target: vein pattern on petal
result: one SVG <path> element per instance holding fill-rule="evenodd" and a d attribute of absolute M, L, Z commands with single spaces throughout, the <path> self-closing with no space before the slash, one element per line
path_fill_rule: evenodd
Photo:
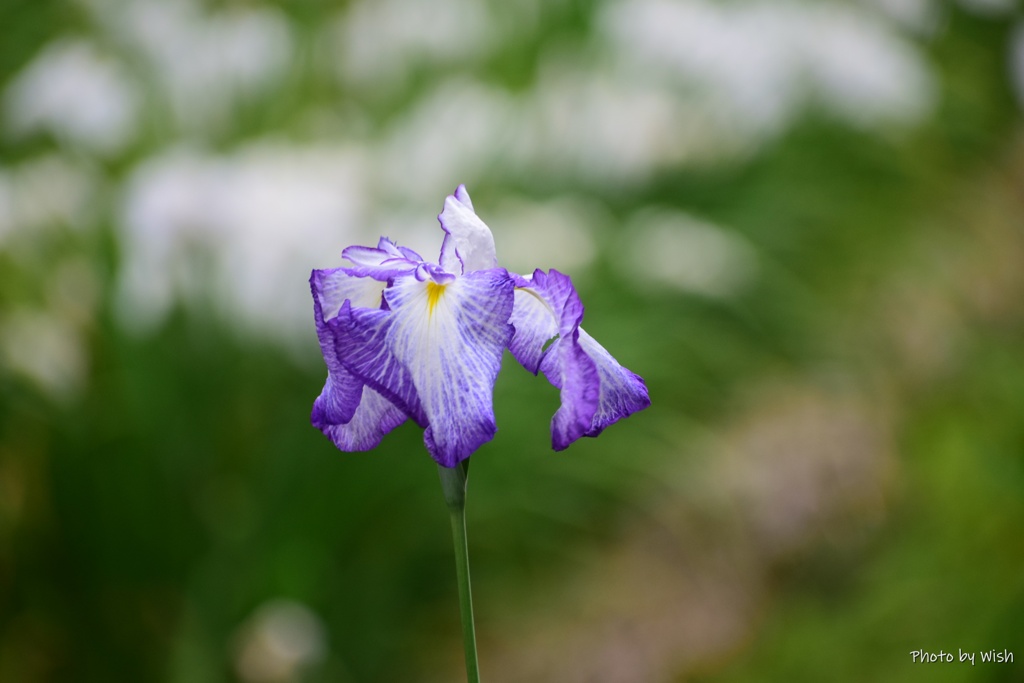
<path fill-rule="evenodd" d="M 534 283 L 534 278 L 546 281 L 546 274 L 538 269 L 532 278 L 515 277 L 514 307 L 510 320 L 514 327 L 515 333 L 509 344 L 510 353 L 530 372 L 537 374 L 548 343 L 559 335 L 559 319 L 545 297 Z"/>
<path fill-rule="evenodd" d="M 328 320 L 335 317 L 346 299 L 351 300 L 354 307 L 380 308 L 385 283 L 353 274 L 349 268 L 333 268 L 335 269 L 313 270 L 310 283 L 315 305 L 321 306 L 324 320 Z"/>
<path fill-rule="evenodd" d="M 391 310 L 354 308 L 347 301 L 336 318 L 328 323 L 338 349 L 344 349 L 344 353 L 339 355 L 339 362 L 354 375 L 393 403 L 423 428 L 428 424 L 410 373 L 395 356 L 388 341 L 390 330 L 397 320 Z M 400 281 L 418 282 L 414 278 L 406 277 Z"/>
<path fill-rule="evenodd" d="M 351 246 L 342 251 L 342 256 L 355 264 L 347 270 L 352 274 L 362 277 L 367 277 L 382 281 L 413 272 L 423 263 L 423 259 L 413 250 L 398 246 L 386 237 L 381 237 L 376 248 L 363 246 Z"/>
<path fill-rule="evenodd" d="M 360 383 L 362 389 L 361 398 L 355 411 L 350 420 L 339 424 L 315 424 L 342 451 L 363 451 L 370 450 L 379 445 L 384 436 L 407 419 L 406 414 L 386 398 L 368 386 L 364 386 Z"/>
<path fill-rule="evenodd" d="M 324 316 L 327 310 L 329 319 L 334 320 L 341 308 L 355 305 L 380 307 L 382 283 L 352 276 L 341 268 L 313 271 L 310 280 L 314 303 L 314 315 L 319 343 L 329 373 L 322 391 L 314 403 L 311 418 L 312 423 L 333 441 L 342 450 L 367 450 L 377 445 L 385 434 L 405 420 L 405 414 L 377 393 L 370 389 L 340 361 L 344 346 L 339 346 L 334 327 Z"/>
<path fill-rule="evenodd" d="M 314 270 L 311 275 L 310 282 L 314 305 L 314 317 L 318 339 L 328 372 L 328 376 L 322 391 L 314 403 L 311 419 L 314 425 L 321 429 L 327 425 L 344 423 L 351 419 L 359 403 L 363 383 L 352 375 L 341 363 L 335 338 L 325 319 L 335 317 L 346 300 L 355 299 L 365 304 L 374 302 L 372 291 L 376 289 L 376 303 L 380 305 L 383 287 L 373 281 L 352 277 L 340 269 Z M 373 290 L 366 288 L 365 281 L 374 285 Z"/>
<path fill-rule="evenodd" d="M 579 331 L 578 344 L 595 364 L 600 380 L 600 394 L 598 406 L 589 429 L 582 436 L 596 437 L 607 427 L 621 419 L 646 408 L 651 404 L 647 388 L 643 379 L 618 363 L 613 356 L 581 327 Z"/>
<path fill-rule="evenodd" d="M 542 371 L 551 384 L 560 389 L 561 405 L 552 420 L 552 445 L 555 450 L 562 450 L 582 436 L 595 436 L 610 424 L 650 405 L 647 391 L 642 379 L 621 366 L 608 352 L 580 327 L 584 309 L 569 277 L 555 270 L 545 273 L 538 269 L 529 279 L 516 276 L 517 294 L 512 319 L 516 331 L 509 348 L 515 357 L 531 372 Z M 555 329 L 559 336 L 545 348 Z"/>
<path fill-rule="evenodd" d="M 393 318 L 387 333 L 387 345 L 401 366 L 407 370 L 420 402 L 427 426 L 424 438 L 431 455 L 442 465 L 449 467 L 470 456 L 479 446 L 493 438 L 496 431 L 493 409 L 493 386 L 500 367 L 502 353 L 512 334 L 512 328 L 508 321 L 513 305 L 513 285 L 508 273 L 500 268 L 473 272 L 444 285 L 403 277 L 384 293 Z"/>

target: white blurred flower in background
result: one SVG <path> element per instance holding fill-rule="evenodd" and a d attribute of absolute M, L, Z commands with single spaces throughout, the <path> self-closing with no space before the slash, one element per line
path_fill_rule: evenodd
<path fill-rule="evenodd" d="M 999 16 L 1007 13 L 1013 10 L 1018 4 L 1018 0 L 958 0 L 959 4 L 964 8 L 977 14 L 985 16 Z"/>
<path fill-rule="evenodd" d="M 530 274 L 537 265 L 537 244 L 544 244 L 544 266 L 575 275 L 583 274 L 596 258 L 598 251 L 597 238 L 611 220 L 598 202 L 571 196 L 562 196 L 544 201 L 532 201 L 525 198 L 507 198 L 500 202 L 493 212 L 488 212 L 488 223 L 493 229 L 497 250 L 504 265 L 512 272 Z M 577 282 L 582 277 L 573 277 Z"/>
<path fill-rule="evenodd" d="M 69 228 L 81 229 L 92 224 L 96 214 L 95 197 L 103 185 L 91 167 L 57 154 L 50 153 L 27 160 L 19 164 L 5 168 L 0 165 L 0 249 L 17 252 L 29 249 L 45 235 L 53 231 Z"/>
<path fill-rule="evenodd" d="M 390 90 L 403 86 L 413 71 L 426 66 L 449 66 L 471 63 L 483 57 L 496 43 L 496 28 L 486 3 L 469 0 L 436 0 L 426 3 L 415 0 L 362 0 L 350 4 L 336 20 L 330 39 L 335 48 L 335 62 L 338 75 L 344 83 Z"/>
<path fill-rule="evenodd" d="M 0 375 L 6 371 L 29 382 L 53 399 L 64 402 L 77 396 L 87 380 L 88 360 L 85 337 L 98 307 L 101 287 L 95 264 L 86 257 L 50 249 L 57 244 L 67 244 L 72 235 L 78 237 L 95 222 L 96 213 L 95 197 L 103 186 L 92 168 L 54 153 L 48 153 L 7 168 L 0 167 L 0 260 L 11 270 L 0 273 L 16 282 L 19 272 L 31 274 L 30 294 L 9 308 L 0 306 Z"/>
<path fill-rule="evenodd" d="M 932 34 L 939 25 L 944 8 L 940 3 L 936 3 L 931 0 L 873 0 L 872 5 L 886 18 L 894 22 L 902 28 L 921 34 Z"/>
<path fill-rule="evenodd" d="M 31 381 L 51 397 L 61 401 L 74 397 L 82 387 L 87 370 L 86 355 L 78 331 L 73 323 L 51 311 L 40 309 L 24 308 L 7 312 L 0 317 L 0 365 Z"/>
<path fill-rule="evenodd" d="M 325 658 L 327 645 L 325 629 L 322 621 L 305 605 L 293 600 L 277 599 L 263 603 L 239 629 L 235 641 L 235 669 L 240 679 L 246 683 L 291 683 L 303 680 L 303 672 Z"/>
<path fill-rule="evenodd" d="M 25 305 L 9 310 L 0 310 L 0 369 L 6 369 L 34 384 L 52 398 L 63 401 L 75 398 L 85 385 L 89 368 L 88 357 L 84 337 L 93 323 L 95 312 L 99 305 L 101 284 L 94 264 L 84 257 L 70 257 L 49 265 L 45 274 L 41 306 L 35 307 Z"/>
<path fill-rule="evenodd" d="M 622 268 L 622 276 L 638 287 L 669 287 L 683 291 L 718 298 L 725 298 L 735 295 L 754 281 L 758 273 L 758 258 L 753 246 L 740 236 L 723 228 L 680 211 L 661 208 L 652 208 L 640 212 L 631 219 L 626 239 L 625 258 L 617 261 Z"/>
<path fill-rule="evenodd" d="M 102 54 L 96 46 L 86 40 L 69 38 L 56 41 L 44 47 L 16 77 L 3 94 L 6 125 L 11 134 L 21 137 L 40 132 L 49 132 L 61 143 L 103 157 L 119 153 L 135 137 L 140 106 L 139 95 L 125 68 L 113 58 Z"/>
<path fill-rule="evenodd" d="M 700 0 L 619 0 L 605 5 L 599 16 L 599 28 L 630 75 L 639 81 L 655 82 L 690 99 L 709 101 L 720 121 L 718 135 L 744 134 L 756 143 L 783 130 L 797 114 L 817 99 L 845 121 L 861 125 L 916 122 L 929 113 L 936 97 L 933 77 L 921 52 L 875 15 L 847 6 L 757 1 L 723 4 Z"/>
<path fill-rule="evenodd" d="M 466 80 L 444 80 L 430 88 L 384 128 L 378 139 L 368 145 L 367 158 L 378 191 L 397 200 L 440 211 L 437 199 L 449 193 L 460 183 L 471 184 L 492 160 L 499 157 L 509 135 L 518 125 L 516 104 L 504 90 Z"/>
<path fill-rule="evenodd" d="M 604 238 L 616 228 L 598 198 L 611 188 L 626 191 L 662 171 L 709 164 L 727 164 L 759 154 L 764 143 L 788 130 L 808 108 L 824 108 L 839 120 L 871 131 L 920 122 L 934 107 L 937 87 L 923 54 L 901 27 L 919 30 L 936 16 L 924 0 L 877 0 L 865 6 L 753 0 L 722 5 L 708 0 L 612 0 L 598 7 L 590 32 L 573 40 L 542 41 L 528 84 L 518 88 L 481 77 L 476 67 L 517 41 L 532 40 L 541 15 L 564 13 L 562 5 L 536 3 L 512 9 L 459 0 L 423 5 L 411 0 L 352 3 L 329 24 L 312 30 L 335 60 L 305 64 L 297 51 L 301 29 L 280 8 L 256 2 L 211 9 L 196 0 L 78 0 L 103 34 L 96 45 L 71 36 L 46 46 L 4 91 L 5 125 L 11 135 L 51 132 L 58 141 L 99 159 L 114 159 L 138 138 L 142 121 L 173 121 L 163 146 L 125 170 L 110 193 L 88 165 L 48 155 L 0 172 L 0 246 L 14 244 L 11 236 L 53 225 L 94 226 L 109 213 L 121 242 L 116 307 L 126 328 L 153 329 L 176 304 L 208 306 L 242 328 L 296 349 L 308 341 L 308 272 L 334 258 L 342 245 L 374 241 L 382 233 L 429 254 L 439 198 L 463 181 L 478 186 L 517 177 L 555 188 L 543 202 L 517 196 L 494 196 L 496 236 L 511 264 L 523 244 L 542 234 L 552 247 L 548 261 L 586 277 L 586 265 L 620 242 Z M 730 296 L 756 275 L 756 258 L 750 245 L 732 233 L 688 216 L 651 210 L 619 226 L 641 250 L 655 249 L 655 266 L 645 270 L 641 286 L 664 285 L 713 296 Z M 312 110 L 336 123 L 319 127 L 316 139 L 297 142 L 284 131 L 234 131 L 239 107 L 271 101 L 300 66 L 317 69 L 337 87 L 336 100 L 311 103 Z M 375 120 L 363 95 L 382 92 L 407 98 L 390 116 Z M 224 133 L 237 141 L 214 153 L 199 145 Z M 1018 82 L 1024 77 L 1022 38 L 1011 59 Z M 347 129 L 339 123 L 352 110 L 363 116 L 363 125 Z"/>
<path fill-rule="evenodd" d="M 262 333 L 286 344 L 304 339 L 310 310 L 307 282 L 311 268 L 340 252 L 341 246 L 360 240 L 365 209 L 365 189 L 360 179 L 364 165 L 358 153 L 347 148 L 302 149 L 272 142 L 258 142 L 227 156 L 213 156 L 186 149 L 172 150 L 144 162 L 129 178 L 119 216 L 125 265 L 119 288 L 119 310 L 126 325 L 140 330 L 159 323 L 177 300 L 210 305 L 246 330 Z"/>
<path fill-rule="evenodd" d="M 291 63 L 294 47 L 290 24 L 282 12 L 276 8 L 246 4 L 208 13 L 197 0 L 80 0 L 113 41 L 140 58 L 139 63 L 148 73 L 147 81 L 156 84 L 158 97 L 170 104 L 175 119 L 184 130 L 194 135 L 212 131 L 221 132 L 232 124 L 231 117 L 237 105 L 269 93 L 282 83 Z"/>
<path fill-rule="evenodd" d="M 598 186 L 619 186 L 646 180 L 654 171 L 705 159 L 732 148 L 727 139 L 712 137 L 708 110 L 698 102 L 689 102 L 661 88 L 618 73 L 610 73 L 554 58 L 542 68 L 535 87 L 522 101 L 516 143 L 507 154 L 527 174 L 541 173 L 553 179 L 571 176 Z"/>

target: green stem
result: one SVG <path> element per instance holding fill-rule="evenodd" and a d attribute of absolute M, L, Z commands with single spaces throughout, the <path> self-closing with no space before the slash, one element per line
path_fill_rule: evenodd
<path fill-rule="evenodd" d="M 457 512 L 451 511 L 451 521 L 456 561 L 456 566 L 467 675 L 468 683 L 479 683 L 480 678 L 478 665 L 469 569 L 469 562 L 464 509 Z"/>
<path fill-rule="evenodd" d="M 438 467 L 445 499 L 449 509 L 454 545 L 464 648 L 468 683 L 480 683 L 472 602 L 468 547 L 465 516 L 465 499 L 468 464 L 468 460 L 460 463 L 452 468 Z"/>

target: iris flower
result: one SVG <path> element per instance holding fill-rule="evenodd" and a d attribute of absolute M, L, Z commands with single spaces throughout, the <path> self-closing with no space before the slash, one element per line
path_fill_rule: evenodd
<path fill-rule="evenodd" d="M 553 269 L 522 276 L 499 267 L 492 232 L 476 214 L 466 188 L 461 185 L 445 201 L 439 220 L 444 233 L 438 264 L 425 261 L 419 254 L 382 237 L 376 247 L 350 246 L 341 255 L 353 265 L 313 271 L 311 279 L 316 329 L 329 377 L 314 404 L 311 420 L 342 451 L 360 451 L 375 448 L 386 434 L 409 418 L 425 429 L 424 440 L 428 452 L 442 466 L 452 468 L 496 435 L 493 390 L 505 348 L 534 375 L 541 373 L 561 392 L 561 405 L 551 421 L 552 447 L 561 451 L 582 436 L 596 436 L 608 426 L 650 404 L 644 380 L 621 365 L 580 326 L 585 310 L 569 277 Z"/>

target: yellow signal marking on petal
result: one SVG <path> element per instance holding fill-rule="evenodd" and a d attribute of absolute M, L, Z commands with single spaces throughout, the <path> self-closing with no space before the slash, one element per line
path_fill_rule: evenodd
<path fill-rule="evenodd" d="M 426 287 L 428 308 L 428 314 L 432 314 L 434 309 L 443 293 L 446 285 L 433 282 L 428 282 Z"/>

